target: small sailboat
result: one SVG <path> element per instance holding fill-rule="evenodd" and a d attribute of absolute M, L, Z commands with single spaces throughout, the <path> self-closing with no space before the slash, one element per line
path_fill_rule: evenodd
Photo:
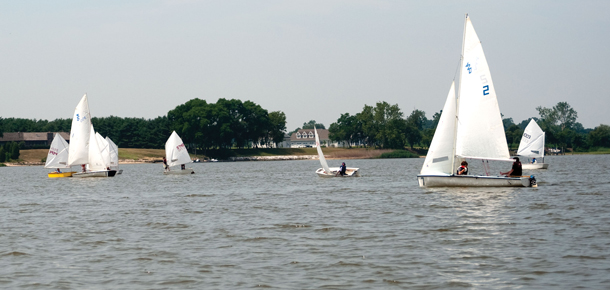
<path fill-rule="evenodd" d="M 456 161 L 471 159 L 514 162 L 510 157 L 500 112 L 495 91 L 487 62 L 479 39 L 467 14 L 464 29 L 458 93 L 456 99 L 455 90 L 455 83 L 452 84 L 427 155 L 417 181 L 421 187 L 521 187 L 534 186 L 536 182 L 533 176 L 514 177 L 481 175 L 456 175 Z"/>
<path fill-rule="evenodd" d="M 530 163 L 526 163 L 522 164 L 522 169 L 547 169 L 550 164 L 544 163 L 545 132 L 541 129 L 537 123 L 532 119 L 528 125 L 525 129 L 517 152 L 517 155 L 529 158 L 533 158 L 534 161 Z M 540 162 L 535 158 L 541 158 Z"/>
<path fill-rule="evenodd" d="M 316 144 L 319 160 L 322 166 L 323 167 L 316 170 L 316 174 L 320 177 L 359 177 L 360 175 L 359 168 L 355 168 L 347 167 L 345 175 L 340 175 L 339 170 L 340 172 L 340 167 L 335 167 L 329 168 L 322 151 L 320 143 L 318 134 L 316 128 L 314 127 L 315 138 Z"/>
<path fill-rule="evenodd" d="M 173 175 L 194 174 L 194 170 L 191 168 L 185 168 L 184 165 L 192 162 L 185 146 L 182 140 L 174 130 L 167 141 L 165 145 L 167 167 L 164 163 L 164 174 L 169 175 Z M 171 170 L 171 166 L 176 166 L 181 165 L 182 169 L 177 169 Z"/>
<path fill-rule="evenodd" d="M 99 134 L 96 134 L 91 123 L 91 118 L 89 108 L 87 95 L 85 94 L 81 99 L 75 109 L 71 127 L 70 138 L 71 144 L 69 148 L 68 163 L 69 166 L 81 166 L 84 170 L 81 172 L 72 173 L 72 177 L 111 177 L 116 174 L 116 170 L 109 170 L 109 152 L 108 145 Z"/>
<path fill-rule="evenodd" d="M 65 168 L 69 169 L 71 167 L 67 164 L 68 160 L 69 146 L 65 139 L 58 133 L 56 133 L 50 147 L 45 163 L 44 168 L 53 168 L 60 169 Z M 48 178 L 55 178 L 72 177 L 73 171 L 62 172 L 59 170 L 52 172 L 48 173 Z"/>

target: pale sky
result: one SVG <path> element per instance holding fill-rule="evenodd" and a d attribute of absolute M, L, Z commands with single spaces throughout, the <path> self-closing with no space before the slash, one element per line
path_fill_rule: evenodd
<path fill-rule="evenodd" d="M 610 123 L 608 112 L 610 108 L 610 1 L 368 1 L 364 0 L 278 1 L 197 1 L 193 0 L 163 1 L 0 1 L 0 116 L 39 119 L 71 118 L 74 108 L 84 93 L 88 94 L 92 116 L 110 116 L 155 118 L 193 98 L 216 102 L 218 98 L 250 100 L 270 111 L 282 110 L 287 116 L 287 129 L 291 130 L 312 119 L 329 126 L 343 113 L 358 114 L 365 104 L 374 105 L 380 101 L 398 104 L 407 117 L 413 109 L 424 110 L 428 119 L 442 107 L 459 62 L 465 13 L 469 13 L 488 60 L 502 113 L 516 122 L 538 116 L 535 106 L 551 107 L 562 101 L 568 102 L 579 114 L 578 120 L 587 128 Z"/>

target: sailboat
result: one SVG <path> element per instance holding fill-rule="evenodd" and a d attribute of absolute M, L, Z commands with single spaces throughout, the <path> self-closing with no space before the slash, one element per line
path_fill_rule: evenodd
<path fill-rule="evenodd" d="M 164 171 L 164 174 L 169 175 L 173 175 L 194 174 L 193 168 L 186 168 L 171 170 L 170 167 L 179 165 L 183 165 L 187 163 L 191 163 L 191 160 L 186 148 L 182 140 L 174 130 L 166 142 L 165 146 L 167 165 Z"/>
<path fill-rule="evenodd" d="M 58 133 L 56 133 L 50 147 L 45 163 L 44 168 L 69 168 L 71 167 L 67 164 L 68 160 L 69 146 L 65 139 Z M 61 172 L 56 171 L 48 173 L 48 178 L 55 178 L 72 177 L 73 171 Z"/>
<path fill-rule="evenodd" d="M 542 158 L 541 162 L 536 161 L 531 163 L 526 163 L 522 164 L 522 169 L 548 169 L 549 164 L 544 163 L 545 132 L 541 129 L 537 123 L 532 119 L 528 125 L 525 129 L 517 152 L 517 155 L 530 158 Z"/>
<path fill-rule="evenodd" d="M 110 164 L 109 168 L 117 170 L 117 174 L 122 174 L 123 169 L 119 169 L 119 163 L 118 146 L 108 137 L 104 138 L 108 143 L 109 144 Z"/>
<path fill-rule="evenodd" d="M 116 174 L 116 170 L 109 170 L 109 145 L 100 135 L 95 133 L 94 129 L 91 123 L 91 118 L 89 108 L 87 95 L 85 94 L 75 109 L 71 127 L 70 138 L 71 144 L 69 148 L 68 163 L 69 166 L 76 166 L 80 165 L 85 170 L 72 174 L 72 177 L 111 177 Z"/>
<path fill-rule="evenodd" d="M 329 168 L 325 158 L 322 151 L 319 139 L 319 136 L 315 127 L 314 126 L 315 139 L 319 160 L 321 164 L 322 168 L 317 169 L 316 174 L 320 177 L 360 177 L 359 168 L 355 168 L 347 167 L 346 172 L 343 176 L 339 174 L 339 167 L 335 167 Z"/>
<path fill-rule="evenodd" d="M 456 175 L 456 161 L 471 159 L 514 162 L 510 157 L 509 152 L 497 99 L 490 72 L 480 41 L 474 29 L 470 18 L 466 15 L 464 30 L 458 92 L 456 99 L 455 92 L 455 81 L 451 86 L 435 133 L 421 171 L 417 177 L 420 187 L 521 187 L 534 186 L 536 182 L 533 176 L 514 177 L 481 175 Z"/>

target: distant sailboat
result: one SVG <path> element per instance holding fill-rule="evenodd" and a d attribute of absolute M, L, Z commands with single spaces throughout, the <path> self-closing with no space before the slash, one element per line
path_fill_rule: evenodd
<path fill-rule="evenodd" d="M 110 166 L 108 166 L 112 169 L 117 170 L 117 174 L 122 174 L 123 169 L 119 169 L 119 163 L 118 146 L 108 137 L 106 137 L 106 140 L 109 144 L 110 162 Z"/>
<path fill-rule="evenodd" d="M 339 174 L 340 167 L 335 167 L 329 168 L 325 158 L 322 151 L 321 146 L 319 139 L 319 136 L 315 127 L 314 128 L 315 138 L 318 155 L 322 168 L 316 169 L 316 174 L 320 177 L 360 177 L 359 168 L 349 168 L 351 167 L 346 168 L 346 172 L 343 176 Z"/>
<path fill-rule="evenodd" d="M 85 171 L 74 173 L 71 177 L 111 177 L 116 174 L 116 170 L 109 170 L 109 153 L 108 144 L 100 135 L 95 133 L 94 129 L 91 123 L 91 118 L 89 108 L 87 95 L 85 94 L 75 109 L 71 127 L 70 138 L 71 144 L 69 148 L 68 166 L 81 166 L 87 169 Z"/>
<path fill-rule="evenodd" d="M 44 168 L 56 168 L 60 169 L 64 168 L 69 169 L 70 167 L 68 164 L 69 146 L 65 139 L 58 133 L 56 133 L 50 147 L 45 163 Z M 48 178 L 54 178 L 71 177 L 74 172 L 73 171 L 61 172 L 56 171 L 48 173 Z"/>
<path fill-rule="evenodd" d="M 530 158 L 540 158 L 543 160 L 537 160 L 531 163 L 523 163 L 522 166 L 523 169 L 547 169 L 550 164 L 544 163 L 545 133 L 533 119 L 532 119 L 528 125 L 525 129 L 517 152 L 517 155 Z"/>
<path fill-rule="evenodd" d="M 165 146 L 167 165 L 163 174 L 170 175 L 195 174 L 192 168 L 185 168 L 180 170 L 176 169 L 172 171 L 170 167 L 179 165 L 183 165 L 187 163 L 191 163 L 191 160 L 186 148 L 182 140 L 174 130 L 166 142 Z"/>
<path fill-rule="evenodd" d="M 504 130 L 496 95 L 489 69 L 480 41 L 469 18 L 466 14 L 464 32 L 458 94 L 456 100 L 455 91 L 455 84 L 451 85 L 438 125 L 418 179 L 419 185 L 423 187 L 455 187 L 486 186 L 495 187 L 518 186 L 531 186 L 535 184 L 533 177 L 519 177 L 464 175 L 456 175 L 456 161 L 466 159 L 476 159 L 514 162 L 510 158 Z"/>

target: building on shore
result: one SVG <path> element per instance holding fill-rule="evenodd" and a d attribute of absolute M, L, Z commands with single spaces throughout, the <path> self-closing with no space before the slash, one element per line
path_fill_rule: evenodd
<path fill-rule="evenodd" d="M 53 139 L 56 132 L 4 132 L 2 137 L 0 137 L 0 145 L 4 145 L 5 143 L 14 142 L 19 143 L 24 142 L 24 148 L 36 148 L 47 147 L 51 144 Z M 57 132 L 69 143 L 70 135 L 66 132 Z"/>

